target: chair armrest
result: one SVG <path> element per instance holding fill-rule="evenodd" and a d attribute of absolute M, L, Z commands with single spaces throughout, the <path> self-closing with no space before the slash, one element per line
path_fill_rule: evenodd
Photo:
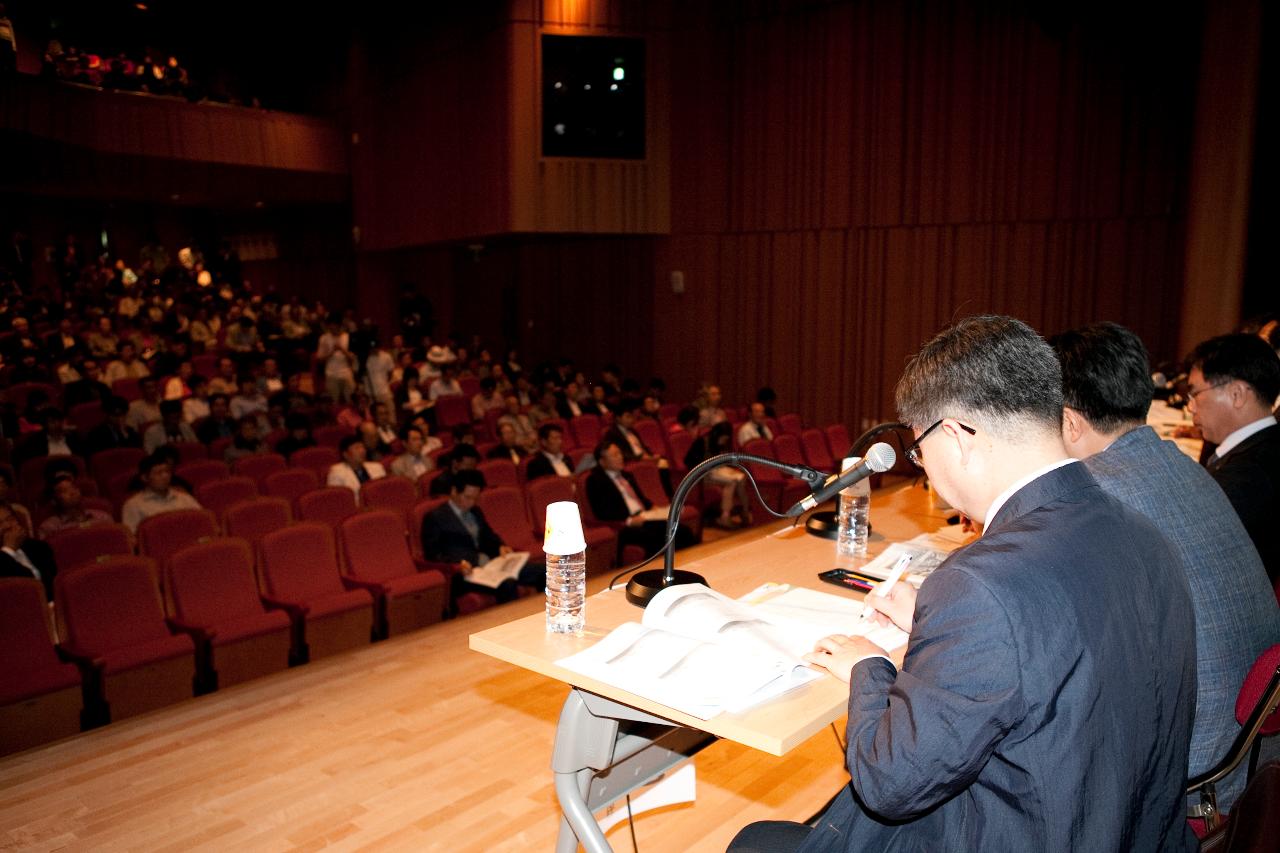
<path fill-rule="evenodd" d="M 383 585 L 377 582 L 357 579 L 346 575 L 342 575 L 341 579 L 344 586 L 348 591 L 355 589 L 362 589 L 368 591 L 376 598 L 384 593 L 384 589 Z"/>
<path fill-rule="evenodd" d="M 183 622 L 179 620 L 171 618 L 166 618 L 166 622 L 171 631 L 189 635 L 194 640 L 198 642 L 208 642 L 213 640 L 216 635 L 216 629 L 205 627 Z"/>
<path fill-rule="evenodd" d="M 461 573 L 460 564 L 441 561 L 414 558 L 414 562 L 416 567 L 419 572 L 430 570 L 434 570 L 438 571 L 448 579 L 457 574 Z"/>
<path fill-rule="evenodd" d="M 63 643 L 55 647 L 59 657 L 67 662 L 73 663 L 83 668 L 100 671 L 104 665 L 105 661 L 89 652 Z"/>
<path fill-rule="evenodd" d="M 287 612 L 292 618 L 296 619 L 305 617 L 309 610 L 306 606 L 274 599 L 267 596 L 259 596 L 264 605 L 270 609 L 283 610 Z"/>

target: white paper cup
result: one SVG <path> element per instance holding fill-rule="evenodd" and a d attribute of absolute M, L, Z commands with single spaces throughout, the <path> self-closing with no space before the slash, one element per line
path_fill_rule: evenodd
<path fill-rule="evenodd" d="M 543 549 L 546 553 L 561 556 L 576 554 L 585 550 L 585 541 L 578 504 L 572 501 L 561 501 L 548 504 L 546 512 L 546 524 L 544 535 Z"/>

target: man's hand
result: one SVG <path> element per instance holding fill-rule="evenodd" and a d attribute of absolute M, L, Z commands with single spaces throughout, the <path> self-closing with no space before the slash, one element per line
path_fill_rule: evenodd
<path fill-rule="evenodd" d="M 820 640 L 814 651 L 803 656 L 805 661 L 827 671 L 847 684 L 850 680 L 852 667 L 862 659 L 875 656 L 887 656 L 888 652 L 864 638 L 841 635 L 831 635 Z"/>
<path fill-rule="evenodd" d="M 633 527 L 642 523 L 641 513 L 636 513 L 636 514 L 628 516 L 624 523 L 628 527 Z"/>
<path fill-rule="evenodd" d="M 504 556 L 513 552 L 512 547 L 504 544 L 500 546 L 499 551 L 499 556 Z"/>
<path fill-rule="evenodd" d="M 465 576 L 470 573 L 473 567 L 467 560 L 460 560 L 457 565 L 460 570 L 463 574 Z"/>
<path fill-rule="evenodd" d="M 875 592 L 868 593 L 863 600 L 877 611 L 876 620 L 881 624 L 892 623 L 907 633 L 911 633 L 917 592 L 914 586 L 904 581 L 900 581 L 891 588 L 886 596 L 882 596 Z"/>

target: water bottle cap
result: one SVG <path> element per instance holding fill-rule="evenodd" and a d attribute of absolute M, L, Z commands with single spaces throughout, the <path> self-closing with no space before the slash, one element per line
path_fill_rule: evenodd
<path fill-rule="evenodd" d="M 572 501 L 551 502 L 547 507 L 543 547 L 545 553 L 560 556 L 576 554 L 585 550 L 586 546 L 578 504 Z"/>

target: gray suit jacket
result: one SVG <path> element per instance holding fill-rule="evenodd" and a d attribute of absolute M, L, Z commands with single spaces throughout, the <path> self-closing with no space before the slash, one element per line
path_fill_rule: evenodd
<path fill-rule="evenodd" d="M 1195 676 L 1194 620 L 1186 582 L 1166 539 L 1146 520 L 1101 491 L 1083 464 L 1069 464 L 1029 482 L 1005 503 L 979 540 L 955 552 L 920 588 L 905 662 L 899 672 L 882 657 L 858 662 L 851 676 L 846 761 L 852 779 L 799 850 L 804 851 L 1064 851 L 1069 850 L 1156 851 L 1194 848 L 1183 814 L 1183 790 L 1194 706 Z"/>
<path fill-rule="evenodd" d="M 1208 769 L 1224 756 L 1239 729 L 1234 713 L 1236 695 L 1250 665 L 1263 650 L 1280 640 L 1280 612 L 1259 555 L 1226 495 L 1210 475 L 1171 442 L 1162 441 L 1150 427 L 1144 426 L 1124 434 L 1105 450 L 1084 462 L 1104 490 L 1150 519 L 1167 536 L 1186 573 L 1195 612 L 1198 684 L 1196 712 L 1188 772 L 1192 777 Z M 1219 807 L 1227 811 L 1244 786 L 1244 766 L 1219 785 Z"/>

